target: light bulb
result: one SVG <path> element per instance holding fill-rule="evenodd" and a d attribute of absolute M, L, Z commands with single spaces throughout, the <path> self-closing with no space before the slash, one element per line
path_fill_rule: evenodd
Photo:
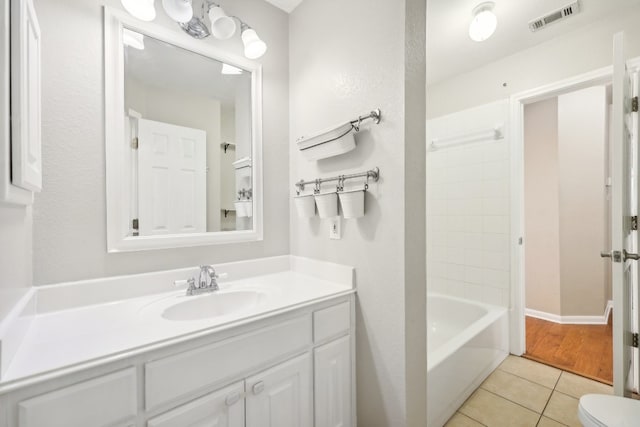
<path fill-rule="evenodd" d="M 473 40 L 478 42 L 486 40 L 495 32 L 497 25 L 497 17 L 493 12 L 494 2 L 485 2 L 487 3 L 482 3 L 475 8 L 473 12 L 473 17 L 469 27 L 469 37 Z"/>
<path fill-rule="evenodd" d="M 242 33 L 242 39 L 244 46 L 244 53 L 247 58 L 252 59 L 256 59 L 262 56 L 267 50 L 267 46 L 265 42 L 260 39 L 255 31 L 251 28 L 247 27 Z"/>
<path fill-rule="evenodd" d="M 145 21 L 151 21 L 155 19 L 156 15 L 154 4 L 154 0 L 121 0 L 121 2 L 126 11 L 136 18 Z"/>
<path fill-rule="evenodd" d="M 130 47 L 141 50 L 144 50 L 144 35 L 134 31 L 124 28 L 122 36 L 123 36 L 123 44 Z"/>
<path fill-rule="evenodd" d="M 188 22 L 192 19 L 193 15 L 192 0 L 162 0 L 162 4 L 165 11 L 169 17 L 175 21 L 180 23 L 184 23 Z"/>
<path fill-rule="evenodd" d="M 234 35 L 236 31 L 236 21 L 231 17 L 227 16 L 223 9 L 216 5 L 209 10 L 208 15 L 211 22 L 211 32 L 214 37 L 221 40 L 225 40 L 228 39 Z"/>

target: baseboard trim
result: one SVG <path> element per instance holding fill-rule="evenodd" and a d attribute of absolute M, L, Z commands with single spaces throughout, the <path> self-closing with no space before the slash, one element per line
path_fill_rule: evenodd
<path fill-rule="evenodd" d="M 527 308 L 525 310 L 525 316 L 532 317 L 560 324 L 572 324 L 595 325 L 604 325 L 608 323 L 608 319 L 613 308 L 613 301 L 609 300 L 605 308 L 604 314 L 600 316 L 597 315 L 593 316 L 563 316 Z"/>

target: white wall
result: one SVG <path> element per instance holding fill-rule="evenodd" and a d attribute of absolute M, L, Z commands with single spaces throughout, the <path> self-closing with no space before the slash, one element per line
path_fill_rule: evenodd
<path fill-rule="evenodd" d="M 285 254 L 289 252 L 289 213 L 281 208 L 288 203 L 288 164 L 288 14 L 261 0 L 238 0 L 224 5 L 228 14 L 240 16 L 254 27 L 270 47 L 260 61 L 263 66 L 263 86 L 264 120 L 263 129 L 264 185 L 264 240 L 260 242 L 169 250 L 146 251 L 135 253 L 107 254 L 106 247 L 104 116 L 103 43 L 102 2 L 79 0 L 34 0 L 43 35 L 42 74 L 43 108 L 43 157 L 44 191 L 35 198 L 34 210 L 34 282 L 38 284 L 222 262 L 240 259 Z M 213 43 L 242 56 L 242 42 L 237 36 L 227 41 L 206 40 L 202 43 Z M 156 20 L 174 30 L 178 37 L 189 37 L 163 14 L 160 2 L 156 2 L 158 16 Z M 120 0 L 105 0 L 111 7 L 120 8 Z"/>
<path fill-rule="evenodd" d="M 365 217 L 342 221 L 342 240 L 329 240 L 328 222 L 318 219 L 299 219 L 291 205 L 291 253 L 355 266 L 358 291 L 357 320 L 357 381 L 358 425 L 370 427 L 385 426 L 425 425 L 425 379 L 424 238 L 424 143 L 424 1 L 382 0 L 372 6 L 369 1 L 305 0 L 290 16 L 290 112 L 291 170 L 288 191 L 293 196 L 295 181 L 363 171 L 378 166 L 381 172 L 380 182 L 370 184 L 365 203 Z M 367 113 L 375 108 L 381 108 L 383 119 L 379 125 L 367 123 L 356 137 L 356 150 L 340 156 L 315 162 L 305 160 L 295 146 L 296 138 Z"/>
<path fill-rule="evenodd" d="M 427 152 L 427 285 L 429 291 L 473 300 L 508 307 L 510 294 L 510 248 L 509 244 L 510 222 L 510 172 L 508 126 L 508 102 L 497 102 L 427 121 L 427 141 L 466 134 L 477 131 L 490 129 L 499 124 L 503 124 L 506 138 L 443 148 Z"/>
<path fill-rule="evenodd" d="M 32 281 L 31 263 L 32 257 L 32 207 L 16 206 L 6 206 L 0 205 L 0 320 L 2 320 L 18 299 L 25 294 Z"/>
<path fill-rule="evenodd" d="M 607 114 L 606 87 L 598 86 L 558 96 L 558 148 L 559 178 L 560 270 L 562 315 L 602 315 L 605 309 L 607 288 L 606 284 L 607 264 L 599 256 L 600 251 L 607 247 L 605 232 L 606 222 L 605 214 L 608 209 L 605 191 L 605 143 L 607 132 Z"/>
<path fill-rule="evenodd" d="M 526 308 L 552 314 L 561 315 L 560 244 L 559 202 L 558 129 L 558 103 L 555 97 L 548 100 L 526 105 L 524 111 L 524 210 L 526 247 L 525 248 L 525 272 Z"/>
<path fill-rule="evenodd" d="M 640 4 L 619 11 L 584 28 L 570 32 L 562 36 L 481 67 L 471 72 L 453 76 L 446 80 L 428 87 L 427 110 L 427 118 L 436 117 L 505 98 L 515 93 L 534 88 L 612 64 L 613 35 L 620 30 L 625 32 L 627 46 L 630 57 L 640 56 L 640 28 L 637 24 L 640 19 Z"/>
<path fill-rule="evenodd" d="M 525 265 L 526 308 L 562 316 L 602 316 L 608 299 L 609 287 L 609 263 L 599 257 L 599 252 L 608 246 L 608 202 L 605 188 L 607 139 L 607 98 L 605 86 L 597 86 L 569 93 L 549 100 L 527 105 L 525 109 Z"/>

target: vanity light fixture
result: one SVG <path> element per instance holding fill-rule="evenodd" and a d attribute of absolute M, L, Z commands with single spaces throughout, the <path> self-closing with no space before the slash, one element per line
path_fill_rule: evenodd
<path fill-rule="evenodd" d="M 226 75 L 239 75 L 243 74 L 243 70 L 237 67 L 224 63 L 223 64 L 221 74 Z"/>
<path fill-rule="evenodd" d="M 227 15 L 220 5 L 210 0 L 205 0 L 202 5 L 202 12 L 200 17 L 195 16 L 188 22 L 180 24 L 185 32 L 195 38 L 202 39 L 212 35 L 217 39 L 224 40 L 231 38 L 237 32 L 237 22 L 240 22 L 241 36 L 244 46 L 244 52 L 246 57 L 250 59 L 256 59 L 262 56 L 267 50 L 267 46 L 265 42 L 260 39 L 255 31 L 247 24 L 238 17 Z M 210 30 L 205 23 L 205 9 L 210 22 Z"/>
<path fill-rule="evenodd" d="M 231 17 L 229 17 L 219 5 L 214 5 L 209 9 L 208 14 L 211 24 L 211 32 L 214 37 L 221 40 L 225 40 L 230 38 L 236 33 L 236 21 Z"/>
<path fill-rule="evenodd" d="M 175 21 L 181 23 L 189 22 L 193 16 L 192 0 L 162 0 L 163 8 L 169 17 Z"/>
<path fill-rule="evenodd" d="M 495 4 L 494 2 L 484 2 L 476 6 L 473 10 L 472 14 L 473 18 L 469 26 L 469 37 L 473 40 L 479 42 L 486 40 L 495 32 L 497 25 L 497 17 L 493 11 Z"/>
<path fill-rule="evenodd" d="M 126 11 L 136 18 L 145 21 L 151 21 L 155 19 L 156 13 L 154 4 L 154 0 L 121 0 L 121 2 Z"/>
<path fill-rule="evenodd" d="M 251 59 L 255 59 L 260 57 L 266 52 L 267 48 L 266 43 L 259 38 L 255 30 L 250 27 L 246 24 L 242 22 L 242 32 L 241 36 L 244 46 L 244 53 L 247 58 Z"/>
<path fill-rule="evenodd" d="M 123 28 L 123 45 L 131 47 L 140 50 L 144 50 L 144 35 L 126 28 Z"/>
<path fill-rule="evenodd" d="M 228 16 L 220 5 L 210 0 L 203 0 L 201 8 L 201 16 L 195 16 L 193 12 L 192 0 L 162 0 L 163 8 L 168 16 L 179 24 L 186 33 L 197 39 L 203 39 L 212 35 L 217 39 L 224 40 L 231 38 L 237 31 L 237 25 L 236 21 L 240 23 L 241 37 L 244 47 L 244 53 L 247 58 L 252 59 L 260 58 L 267 50 L 267 44 L 260 39 L 255 30 L 236 16 Z M 133 16 L 144 21 L 150 21 L 155 19 L 156 14 L 153 0 L 121 0 L 122 6 Z M 210 29 L 205 22 L 205 7 L 210 23 Z"/>

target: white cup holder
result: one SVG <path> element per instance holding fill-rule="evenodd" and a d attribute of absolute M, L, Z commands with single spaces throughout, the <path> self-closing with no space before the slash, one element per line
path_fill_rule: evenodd
<path fill-rule="evenodd" d="M 322 193 L 314 195 L 320 218 L 329 218 L 338 216 L 338 208 L 337 193 L 333 192 L 329 193 Z"/>
<path fill-rule="evenodd" d="M 303 195 L 294 197 L 294 201 L 297 211 L 299 217 L 304 218 L 313 218 L 316 214 L 316 203 L 314 195 Z"/>
<path fill-rule="evenodd" d="M 364 216 L 364 208 L 365 190 L 361 189 L 355 190 L 342 191 L 338 193 L 343 215 L 345 219 L 359 218 Z"/>

